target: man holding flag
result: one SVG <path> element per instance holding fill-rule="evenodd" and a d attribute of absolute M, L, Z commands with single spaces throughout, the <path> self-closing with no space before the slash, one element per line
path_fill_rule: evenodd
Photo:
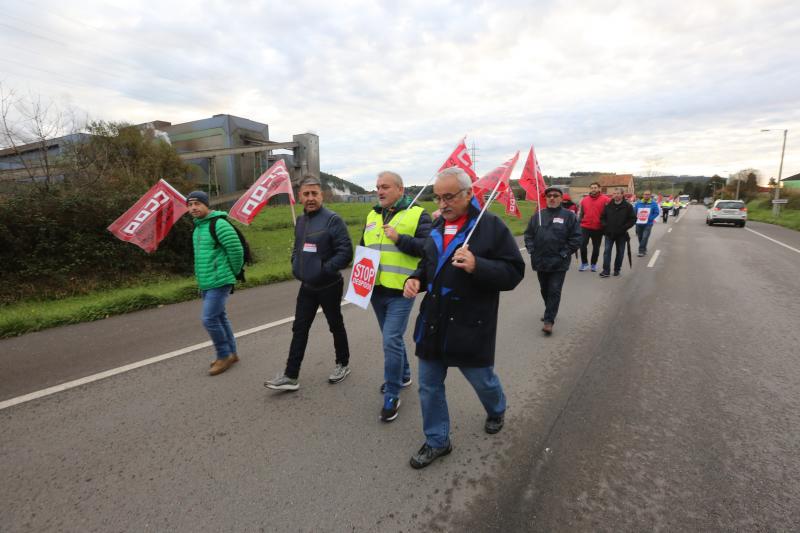
<path fill-rule="evenodd" d="M 571 255 L 578 249 L 581 243 L 581 230 L 575 214 L 571 211 L 562 207 L 562 192 L 558 187 L 545 188 L 546 208 L 533 215 L 524 234 L 525 246 L 531 257 L 532 269 L 537 272 L 541 292 L 545 305 L 542 331 L 547 335 L 551 334 L 560 303 L 562 289 L 566 274 L 569 268 Z"/>
<path fill-rule="evenodd" d="M 187 203 L 190 214 L 194 220 L 193 242 L 196 279 L 203 299 L 202 321 L 215 347 L 216 357 L 209 370 L 209 374 L 213 376 L 224 372 L 239 360 L 234 334 L 225 309 L 227 298 L 231 293 L 236 281 L 236 274 L 241 271 L 244 263 L 244 249 L 236 231 L 227 218 L 225 211 L 211 211 L 208 196 L 204 191 L 193 191 L 187 197 Z M 216 232 L 217 240 L 212 235 L 212 224 Z"/>
<path fill-rule="evenodd" d="M 500 291 L 513 290 L 524 277 L 524 263 L 514 238 L 501 219 L 485 210 L 479 224 L 480 209 L 473 194 L 471 178 L 460 168 L 448 168 L 439 173 L 434 184 L 434 196 L 442 213 L 433 226 L 429 238 L 425 241 L 423 258 L 416 272 L 404 283 L 404 294 L 410 303 L 420 291 L 426 291 L 416 323 L 414 337 L 419 364 L 419 390 L 425 443 L 409 461 L 413 468 L 423 468 L 453 451 L 449 436 L 450 425 L 444 383 L 449 367 L 458 367 L 477 393 L 487 414 L 483 429 L 490 434 L 498 433 L 503 427 L 506 408 L 506 399 L 498 377 L 494 371 L 494 353 Z M 513 165 L 508 165 L 506 174 L 500 178 L 506 185 Z"/>
<path fill-rule="evenodd" d="M 371 302 L 382 333 L 384 358 L 384 382 L 380 389 L 384 396 L 380 419 L 384 422 L 390 422 L 396 419 L 400 403 L 399 390 L 410 385 L 412 381 L 405 344 L 403 338 L 414 301 L 403 298 L 403 283 L 416 269 L 423 252 L 423 245 L 430 231 L 431 218 L 420 206 L 412 205 L 412 199 L 405 195 L 402 178 L 396 172 L 384 171 L 379 174 L 376 186 L 379 203 L 369 212 L 360 245 L 380 251 L 380 260 Z"/>

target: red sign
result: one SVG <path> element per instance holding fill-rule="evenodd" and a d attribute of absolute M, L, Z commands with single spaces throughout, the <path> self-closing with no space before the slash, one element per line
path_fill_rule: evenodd
<path fill-rule="evenodd" d="M 351 282 L 354 290 L 359 296 L 366 297 L 372 289 L 376 278 L 376 270 L 371 260 L 367 258 L 363 258 L 358 263 L 354 265 Z"/>
<path fill-rule="evenodd" d="M 283 160 L 279 160 L 264 173 L 256 181 L 231 209 L 228 216 L 245 224 L 249 225 L 255 217 L 267 203 L 271 197 L 277 194 L 284 193 L 289 195 L 290 202 L 293 206 L 295 202 L 289 173 Z"/>
<path fill-rule="evenodd" d="M 166 236 L 176 221 L 188 211 L 185 197 L 163 180 L 159 180 L 142 198 L 107 228 L 111 232 L 119 239 L 136 245 L 149 253 L 154 252 L 160 243 Z"/>

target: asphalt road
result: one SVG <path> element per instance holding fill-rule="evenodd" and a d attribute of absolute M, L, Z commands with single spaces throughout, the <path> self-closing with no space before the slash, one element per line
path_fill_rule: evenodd
<path fill-rule="evenodd" d="M 634 258 L 633 272 L 626 267 L 621 278 L 600 279 L 596 274 L 569 272 L 554 336 L 545 339 L 539 331 L 542 308 L 535 277 L 529 269 L 521 286 L 502 297 L 496 366 L 510 401 L 506 428 L 495 437 L 484 434 L 481 404 L 457 371 L 447 379 L 455 452 L 421 472 L 408 467 L 408 457 L 423 443 L 416 386 L 404 391 L 400 417 L 392 424 L 379 423 L 382 356 L 374 315 L 350 305 L 343 308 L 351 342 L 353 374 L 343 383 L 331 386 L 325 381 L 333 365 L 332 342 L 322 315 L 315 323 L 296 394 L 264 390 L 261 382 L 282 370 L 291 335 L 289 323 L 248 335 L 239 341 L 242 362 L 220 377 L 204 375 L 213 350 L 207 348 L 0 411 L 0 531 L 716 531 L 793 530 L 800 524 L 800 364 L 797 360 L 800 284 L 796 276 L 800 254 L 742 228 L 704 226 L 702 208 L 693 207 L 677 222 L 655 226 L 648 258 Z M 6 399 L 207 340 L 198 320 L 199 302 L 190 302 L 86 324 L 61 328 L 0 342 L 0 399 Z M 237 332 L 293 314 L 295 282 L 235 293 L 228 307 Z M 800 233 L 751 222 L 748 227 L 800 250 Z M 657 249 L 660 253 L 652 268 L 646 267 Z"/>

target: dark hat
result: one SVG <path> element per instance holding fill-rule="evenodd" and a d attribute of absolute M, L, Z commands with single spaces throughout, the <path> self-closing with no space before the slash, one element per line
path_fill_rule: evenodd
<path fill-rule="evenodd" d="M 563 191 L 558 187 L 552 186 L 545 188 L 544 194 L 546 195 L 551 191 L 555 191 L 562 195 L 563 197 Z"/>
<path fill-rule="evenodd" d="M 190 200 L 196 200 L 204 204 L 208 207 L 210 207 L 209 197 L 206 192 L 200 191 L 193 191 L 188 194 L 186 198 L 187 205 Z"/>

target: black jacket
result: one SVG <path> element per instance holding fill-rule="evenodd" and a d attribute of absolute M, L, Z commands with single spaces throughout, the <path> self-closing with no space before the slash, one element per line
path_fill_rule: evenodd
<path fill-rule="evenodd" d="M 452 255 L 464 242 L 478 215 L 477 203 L 472 203 L 469 209 L 468 220 L 455 236 L 446 250 L 442 250 L 444 218 L 440 217 L 433 224 L 429 238 L 425 241 L 423 258 L 417 271 L 410 277 L 420 279 L 421 291 L 426 291 L 415 326 L 416 355 L 423 359 L 442 360 L 447 366 L 482 367 L 493 366 L 500 291 L 513 290 L 524 277 L 524 262 L 514 238 L 502 220 L 489 212 L 485 213 L 469 243 L 469 249 L 476 257 L 476 269 L 470 274 L 451 265 Z"/>
<path fill-rule="evenodd" d="M 620 204 L 616 204 L 613 200 L 604 207 L 600 220 L 604 227 L 604 235 L 614 239 L 626 234 L 629 229 L 635 225 L 636 221 L 636 216 L 634 207 L 627 201 L 623 199 Z"/>
<path fill-rule="evenodd" d="M 316 211 L 299 216 L 295 229 L 295 240 L 292 252 L 292 273 L 307 288 L 323 288 L 341 280 L 340 269 L 344 268 L 351 262 L 353 255 L 352 243 L 346 225 L 338 215 L 324 206 Z"/>
<path fill-rule="evenodd" d="M 525 247 L 531 256 L 533 270 L 545 272 L 567 271 L 569 269 L 571 256 L 581 245 L 581 228 L 575 213 L 561 207 L 556 208 L 546 208 L 541 211 L 541 227 L 539 223 L 539 216 L 536 212 L 531 218 L 524 234 Z"/>

